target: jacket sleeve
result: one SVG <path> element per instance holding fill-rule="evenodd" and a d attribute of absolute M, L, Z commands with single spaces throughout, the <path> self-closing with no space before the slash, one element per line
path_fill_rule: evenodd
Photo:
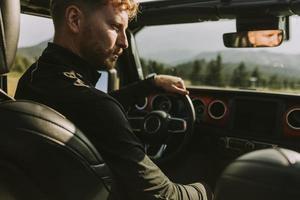
<path fill-rule="evenodd" d="M 128 110 L 129 106 L 130 106 L 134 105 L 139 98 L 141 98 L 145 97 L 149 95 L 155 91 L 160 91 L 161 89 L 154 85 L 154 77 L 151 77 L 128 85 L 118 90 L 110 92 L 109 94 L 119 102 L 121 103 L 125 110 Z"/>
<path fill-rule="evenodd" d="M 96 115 L 89 119 L 90 126 L 94 127 L 92 133 L 90 131 L 94 138 L 96 148 L 98 149 L 111 170 L 116 184 L 118 193 L 123 197 L 120 199 L 153 200 L 161 199 L 184 200 L 199 200 L 206 199 L 206 191 L 201 183 L 189 185 L 184 185 L 176 184 L 170 181 L 157 165 L 153 163 L 145 153 L 142 145 L 139 140 L 132 131 L 129 123 L 126 118 L 122 109 L 117 103 L 109 99 L 107 100 L 97 101 L 93 107 L 93 111 Z"/>

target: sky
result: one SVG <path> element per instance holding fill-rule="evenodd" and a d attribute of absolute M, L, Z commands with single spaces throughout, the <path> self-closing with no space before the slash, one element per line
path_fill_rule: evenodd
<path fill-rule="evenodd" d="M 206 51 L 218 51 L 227 49 L 223 46 L 222 37 L 223 33 L 235 31 L 235 22 L 232 20 L 226 20 L 219 22 L 208 22 L 179 25 L 147 27 L 137 35 L 137 43 L 141 54 L 148 54 L 152 51 L 157 52 L 158 46 L 160 51 L 167 51 L 179 49 L 184 49 L 184 50 L 201 52 Z M 19 47 L 23 47 L 32 46 L 49 39 L 53 37 L 54 33 L 53 23 L 52 23 L 51 19 L 21 14 L 21 26 L 19 43 Z M 300 17 L 291 17 L 291 41 L 285 42 L 279 47 L 275 48 L 268 48 L 267 50 L 284 53 L 300 54 Z"/>
<path fill-rule="evenodd" d="M 21 16 L 20 35 L 18 47 L 23 47 L 32 46 L 37 44 L 48 39 L 52 38 L 54 34 L 54 30 L 52 20 L 47 18 L 33 16 L 22 14 Z"/>
<path fill-rule="evenodd" d="M 161 52 L 179 49 L 192 52 L 219 51 L 229 49 L 224 47 L 222 38 L 224 33 L 232 32 L 236 32 L 235 21 L 233 20 L 221 20 L 223 21 L 194 23 L 189 24 L 156 26 L 144 28 L 136 37 L 139 51 L 141 55 L 149 53 L 158 47 Z M 290 18 L 290 41 L 285 41 L 281 46 L 274 48 L 258 48 L 269 51 L 292 54 L 300 54 L 300 16 Z M 250 51 L 246 47 L 245 51 Z M 254 51 L 258 49 L 250 49 Z"/>

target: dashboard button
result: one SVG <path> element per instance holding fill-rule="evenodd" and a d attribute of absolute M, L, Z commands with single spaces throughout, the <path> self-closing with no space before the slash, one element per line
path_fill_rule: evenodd
<path fill-rule="evenodd" d="M 239 139 L 231 138 L 229 140 L 229 147 L 235 149 L 244 149 L 245 145 L 245 143 L 248 141 Z"/>
<path fill-rule="evenodd" d="M 251 151 L 255 149 L 255 144 L 251 142 L 247 142 L 245 145 L 245 150 L 247 151 Z"/>

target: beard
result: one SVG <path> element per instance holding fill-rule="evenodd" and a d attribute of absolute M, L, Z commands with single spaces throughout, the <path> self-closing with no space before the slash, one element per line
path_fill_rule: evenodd
<path fill-rule="evenodd" d="M 110 55 L 105 59 L 104 64 L 104 65 L 107 69 L 111 69 L 115 68 L 118 58 L 121 54 L 122 54 L 123 50 L 119 48 L 114 48 L 114 49 L 110 51 L 108 55 Z"/>
<path fill-rule="evenodd" d="M 105 51 L 99 49 L 91 50 L 93 49 L 86 47 L 88 48 L 83 48 L 83 52 L 82 52 L 84 59 L 90 63 L 96 70 L 99 70 L 105 68 L 109 70 L 115 68 L 118 57 L 121 55 L 123 50 L 119 48 L 117 48 L 109 49 Z"/>
<path fill-rule="evenodd" d="M 104 67 L 109 70 L 112 69 L 114 69 L 116 65 L 117 60 L 109 58 L 105 60 L 104 63 Z"/>
<path fill-rule="evenodd" d="M 107 47 L 106 43 L 99 42 L 99 39 L 87 40 L 84 38 L 95 38 L 91 32 L 92 32 L 91 27 L 94 27 L 92 26 L 87 26 L 84 30 L 84 31 L 81 37 L 80 44 L 80 53 L 83 58 L 89 63 L 91 64 L 93 68 L 97 70 L 105 68 L 108 69 L 113 69 L 116 65 L 117 60 L 120 55 L 122 54 L 123 50 L 124 49 L 120 48 L 116 43 L 113 47 Z"/>

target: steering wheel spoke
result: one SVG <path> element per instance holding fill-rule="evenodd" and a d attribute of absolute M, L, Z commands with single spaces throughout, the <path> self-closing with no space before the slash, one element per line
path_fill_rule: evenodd
<path fill-rule="evenodd" d="M 170 117 L 168 125 L 168 132 L 171 133 L 185 133 L 187 129 L 187 121 L 185 119 L 179 118 Z"/>
<path fill-rule="evenodd" d="M 130 122 L 132 129 L 135 132 L 141 132 L 143 131 L 144 121 L 144 117 L 128 117 L 128 121 Z"/>
<path fill-rule="evenodd" d="M 157 159 L 161 158 L 167 147 L 167 145 L 166 144 L 162 144 L 158 146 L 148 145 L 150 144 L 145 144 L 145 151 L 151 159 Z"/>

